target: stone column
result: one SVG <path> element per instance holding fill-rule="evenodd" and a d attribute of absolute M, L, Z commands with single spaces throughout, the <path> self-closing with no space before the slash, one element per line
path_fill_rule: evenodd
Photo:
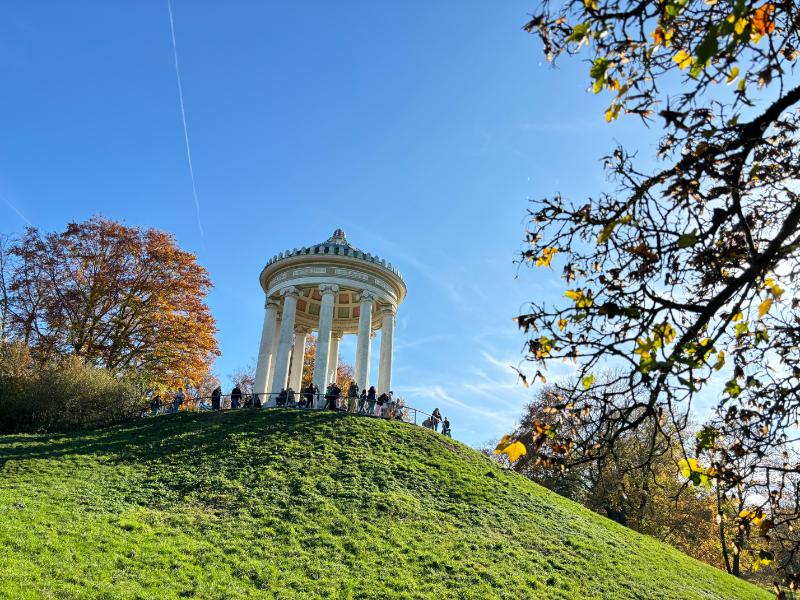
<path fill-rule="evenodd" d="M 294 287 L 290 287 L 281 291 L 284 298 L 283 312 L 281 322 L 279 342 L 275 362 L 274 373 L 271 391 L 273 395 L 271 402 L 275 399 L 274 395 L 279 393 L 287 384 L 290 353 L 292 345 L 294 333 L 294 325 L 297 301 L 299 296 L 299 290 Z"/>
<path fill-rule="evenodd" d="M 327 383 L 326 379 L 328 362 L 329 350 L 333 319 L 335 299 L 336 294 L 339 290 L 338 285 L 332 284 L 321 284 L 319 287 L 322 297 L 320 312 L 320 321 L 318 332 L 317 344 L 313 376 L 313 383 L 319 387 L 321 393 L 324 393 Z"/>
<path fill-rule="evenodd" d="M 269 393 L 272 389 L 272 384 L 275 371 L 275 360 L 280 336 L 281 320 L 280 314 L 276 320 L 275 329 L 275 333 L 272 338 L 272 341 L 270 345 L 270 367 L 267 380 L 266 392 Z M 270 399 L 265 397 L 262 401 L 266 402 Z"/>
<path fill-rule="evenodd" d="M 294 390 L 296 394 L 301 391 L 303 371 L 304 353 L 307 336 L 309 332 L 307 329 L 300 329 L 295 334 L 295 340 L 292 355 L 291 369 L 289 379 L 289 386 Z"/>
<path fill-rule="evenodd" d="M 332 382 L 336 380 L 336 372 L 338 367 L 339 357 L 339 348 L 343 333 L 339 332 L 332 332 L 329 353 L 327 372 L 328 373 L 327 382 Z"/>
<path fill-rule="evenodd" d="M 393 351 L 393 335 L 395 315 L 395 308 L 392 306 L 388 306 L 381 309 L 380 313 L 382 322 L 381 332 L 380 358 L 378 386 L 377 393 L 381 393 L 390 391 L 391 387 L 392 355 Z"/>
<path fill-rule="evenodd" d="M 266 298 L 265 305 L 265 314 L 263 323 L 254 384 L 254 392 L 261 394 L 268 392 L 268 382 L 273 360 L 273 356 L 271 353 L 273 339 L 277 337 L 276 330 L 278 304 L 274 301 Z M 263 401 L 267 399 L 262 396 Z"/>
<path fill-rule="evenodd" d="M 366 291 L 361 294 L 359 323 L 356 356 L 355 376 L 355 380 L 360 390 L 368 389 L 370 361 L 371 339 L 371 326 L 374 295 Z"/>

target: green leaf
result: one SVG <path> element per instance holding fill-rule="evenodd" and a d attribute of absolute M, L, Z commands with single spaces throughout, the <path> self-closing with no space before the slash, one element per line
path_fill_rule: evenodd
<path fill-rule="evenodd" d="M 697 445 L 700 450 L 709 450 L 713 448 L 717 437 L 719 434 L 719 430 L 710 426 L 704 426 L 696 435 L 698 441 Z"/>
<path fill-rule="evenodd" d="M 586 22 L 575 26 L 572 32 L 566 39 L 567 42 L 581 43 L 586 37 L 589 32 L 590 27 L 590 23 Z"/>
<path fill-rule="evenodd" d="M 590 69 L 590 76 L 596 80 L 600 79 L 604 79 L 607 70 L 610 64 L 610 61 L 604 58 L 598 58 L 593 61 L 592 67 Z"/>
<path fill-rule="evenodd" d="M 626 224 L 631 223 L 632 219 L 631 215 L 626 215 L 612 221 L 605 225 L 598 236 L 597 243 L 601 244 L 607 241 L 610 237 L 617 226 L 621 224 Z"/>
<path fill-rule="evenodd" d="M 697 235 L 697 230 L 695 229 L 688 233 L 679 236 L 677 243 L 679 248 L 685 248 L 690 247 L 696 244 L 698 240 Z"/>
<path fill-rule="evenodd" d="M 696 48 L 694 53 L 698 63 L 703 68 L 708 65 L 711 59 L 715 56 L 719 49 L 718 44 L 716 28 L 711 26 L 706 36 Z"/>
<path fill-rule="evenodd" d="M 736 398 L 741 393 L 742 389 L 738 383 L 735 379 L 732 379 L 727 382 L 723 391 L 727 394 L 732 398 Z"/>
<path fill-rule="evenodd" d="M 594 60 L 590 69 L 590 77 L 594 80 L 593 91 L 596 94 L 602 91 L 607 71 L 611 63 L 610 61 L 604 58 L 598 58 Z"/>

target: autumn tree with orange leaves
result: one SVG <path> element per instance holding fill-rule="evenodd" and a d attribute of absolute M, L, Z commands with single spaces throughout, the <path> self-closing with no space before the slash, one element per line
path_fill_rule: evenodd
<path fill-rule="evenodd" d="M 70 223 L 62 233 L 43 233 L 31 227 L 7 246 L 4 265 L 4 327 L 7 340 L 21 342 L 28 346 L 34 359 L 42 364 L 59 357 L 75 356 L 94 366 L 119 374 L 135 374 L 154 387 L 172 388 L 199 384 L 208 374 L 210 365 L 218 354 L 215 322 L 204 300 L 212 284 L 205 269 L 199 265 L 195 255 L 179 248 L 173 236 L 162 231 L 132 227 L 101 217 L 94 217 L 82 223 Z"/>

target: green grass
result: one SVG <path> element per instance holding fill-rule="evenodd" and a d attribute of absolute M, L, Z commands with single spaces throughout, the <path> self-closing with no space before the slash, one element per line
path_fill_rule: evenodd
<path fill-rule="evenodd" d="M 100 430 L 57 436 L 0 436 L 0 598 L 222 598 L 648 598 L 770 598 L 769 594 L 618 525 L 501 468 L 468 447 L 412 425 L 325 412 L 243 410 L 234 412 L 171 415 Z"/>

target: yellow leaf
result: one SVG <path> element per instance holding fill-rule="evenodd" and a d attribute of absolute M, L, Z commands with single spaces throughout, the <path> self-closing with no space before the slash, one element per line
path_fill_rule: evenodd
<path fill-rule="evenodd" d="M 758 314 L 759 319 L 764 317 L 769 311 L 771 307 L 772 303 L 772 298 L 767 298 L 759 305 Z"/>
<path fill-rule="evenodd" d="M 567 290 L 564 295 L 568 298 L 573 300 L 578 308 L 586 308 L 592 306 L 593 302 L 591 298 L 585 295 L 581 289 L 575 290 Z"/>
<path fill-rule="evenodd" d="M 687 458 L 689 459 L 684 459 L 679 462 L 679 466 L 681 470 L 681 474 L 686 478 L 690 477 L 693 472 L 703 472 L 703 470 L 700 466 L 697 460 L 692 458 Z"/>
<path fill-rule="evenodd" d="M 668 323 L 667 322 L 655 326 L 653 330 L 654 336 L 655 339 L 666 345 L 671 344 L 675 337 L 676 333 L 673 327 Z"/>
<path fill-rule="evenodd" d="M 563 331 L 567 324 L 567 320 L 565 319 L 559 319 L 558 322 L 558 327 L 560 331 Z"/>
<path fill-rule="evenodd" d="M 714 364 L 714 369 L 718 371 L 724 366 L 725 362 L 725 352 L 721 350 L 717 353 L 717 361 L 715 365 Z"/>
<path fill-rule="evenodd" d="M 775 298 L 780 298 L 784 291 L 784 289 L 777 284 L 774 279 L 768 277 L 765 281 L 765 287 L 767 287 Z"/>
<path fill-rule="evenodd" d="M 582 382 L 584 390 L 589 390 L 592 386 L 595 380 L 594 374 L 590 374 L 590 375 L 583 377 Z"/>
<path fill-rule="evenodd" d="M 726 78 L 726 83 L 729 84 L 733 83 L 739 74 L 740 70 L 739 67 L 735 66 L 733 67 L 732 67 L 730 72 Z"/>
<path fill-rule="evenodd" d="M 731 321 L 735 322 L 740 321 L 743 317 L 743 313 L 740 311 L 736 313 L 731 317 Z"/>
<path fill-rule="evenodd" d="M 647 355 L 653 350 L 654 344 L 652 340 L 646 338 L 644 339 L 640 338 L 636 340 L 637 346 L 634 350 L 634 354 L 640 355 L 643 359 Z"/>
<path fill-rule="evenodd" d="M 494 451 L 495 454 L 506 454 L 511 462 L 514 462 L 527 453 L 527 449 L 521 442 L 512 440 L 510 435 L 505 435 L 498 444 Z"/>
<path fill-rule="evenodd" d="M 495 454 L 501 454 L 505 448 L 510 444 L 511 436 L 508 434 L 503 437 L 497 445 L 494 451 Z"/>
<path fill-rule="evenodd" d="M 541 256 L 537 258 L 535 263 L 537 267 L 542 266 L 549 266 L 551 262 L 553 257 L 557 252 L 557 248 L 549 247 L 544 249 Z"/>
<path fill-rule="evenodd" d="M 510 461 L 513 462 L 517 461 L 520 457 L 527 454 L 527 448 L 520 442 L 518 441 L 513 443 L 506 447 L 503 453 L 507 455 Z"/>
<path fill-rule="evenodd" d="M 739 515 L 740 519 L 747 520 L 757 527 L 763 523 L 764 519 L 764 515 L 759 516 L 758 512 L 751 510 L 746 509 L 741 511 Z"/>
<path fill-rule="evenodd" d="M 676 62 L 680 69 L 684 69 L 688 67 L 692 64 L 693 60 L 692 56 L 684 50 L 680 50 L 672 59 L 675 63 Z"/>
<path fill-rule="evenodd" d="M 735 21 L 734 28 L 734 32 L 738 35 L 742 34 L 746 28 L 749 22 L 746 17 L 742 17 Z"/>

